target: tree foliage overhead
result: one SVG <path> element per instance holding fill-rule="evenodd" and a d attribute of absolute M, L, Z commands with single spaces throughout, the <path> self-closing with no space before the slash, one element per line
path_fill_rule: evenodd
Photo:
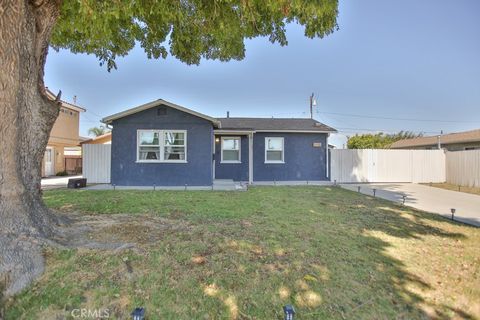
<path fill-rule="evenodd" d="M 63 2 L 60 18 L 52 34 L 51 45 L 56 49 L 64 48 L 76 53 L 85 53 L 97 55 L 101 64 L 106 64 L 108 69 L 116 68 L 115 59 L 119 56 L 125 56 L 138 43 L 145 51 L 149 58 L 166 58 L 169 50 L 171 55 L 188 64 L 199 64 L 201 58 L 225 61 L 232 59 L 241 60 L 245 55 L 244 39 L 262 36 L 267 37 L 272 43 L 287 44 L 286 33 L 286 24 L 294 22 L 305 27 L 305 36 L 311 38 L 318 37 L 322 38 L 337 29 L 338 0 L 116 0 L 112 1 L 96 0 L 72 0 Z"/>
<path fill-rule="evenodd" d="M 401 131 L 394 134 L 376 133 L 378 134 L 365 134 L 348 137 L 347 146 L 350 149 L 386 149 L 390 148 L 391 144 L 397 141 L 407 139 L 411 139 L 423 136 L 422 132 L 418 134 L 410 131 Z"/>

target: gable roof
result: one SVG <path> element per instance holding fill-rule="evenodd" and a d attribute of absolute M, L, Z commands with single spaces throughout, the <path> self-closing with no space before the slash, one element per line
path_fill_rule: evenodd
<path fill-rule="evenodd" d="M 102 143 L 106 142 L 111 141 L 111 132 L 108 132 L 104 134 L 96 137 L 90 138 L 84 138 L 86 139 L 82 141 L 81 140 L 80 145 L 85 144 L 89 144 Z M 100 141 L 102 142 L 99 142 Z"/>
<path fill-rule="evenodd" d="M 442 135 L 441 134 L 440 141 L 441 145 L 459 143 L 480 142 L 480 129 Z M 391 148 L 395 149 L 400 148 L 417 147 L 424 146 L 437 145 L 438 141 L 438 136 L 429 136 L 427 137 L 421 137 L 417 138 L 400 140 L 392 144 Z"/>
<path fill-rule="evenodd" d="M 62 107 L 68 108 L 75 111 L 80 112 L 86 112 L 86 109 L 82 107 L 75 104 L 70 103 L 63 100 L 60 100 Z M 56 96 L 47 86 L 46 89 L 46 93 L 47 97 L 51 100 L 56 100 Z"/>
<path fill-rule="evenodd" d="M 195 111 L 173 103 L 167 101 L 162 99 L 159 99 L 133 108 L 132 108 L 122 112 L 111 115 L 102 119 L 102 122 L 106 124 L 111 124 L 115 120 L 155 107 L 162 105 L 164 105 L 183 112 L 202 118 L 211 122 L 216 126 L 220 126 L 220 122 L 214 118 Z"/>
<path fill-rule="evenodd" d="M 230 117 L 226 118 L 217 118 L 221 123 L 222 130 L 244 130 L 278 132 L 322 132 L 330 133 L 337 132 L 335 129 L 328 126 L 313 119 L 307 118 L 245 118 Z"/>

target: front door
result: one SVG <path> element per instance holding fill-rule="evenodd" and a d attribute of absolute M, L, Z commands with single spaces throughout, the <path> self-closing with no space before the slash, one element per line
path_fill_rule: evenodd
<path fill-rule="evenodd" d="M 46 176 L 50 176 L 54 175 L 54 151 L 52 147 L 47 147 L 44 155 L 45 175 Z"/>

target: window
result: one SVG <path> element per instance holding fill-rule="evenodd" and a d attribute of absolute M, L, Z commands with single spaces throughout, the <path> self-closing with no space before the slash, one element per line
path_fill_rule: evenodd
<path fill-rule="evenodd" d="M 164 131 L 164 160 L 179 160 L 186 161 L 185 153 L 186 155 L 185 148 L 185 132 Z"/>
<path fill-rule="evenodd" d="M 172 130 L 138 130 L 137 135 L 137 162 L 186 162 L 186 131 Z"/>
<path fill-rule="evenodd" d="M 222 137 L 221 144 L 221 163 L 240 163 L 241 161 L 241 155 L 240 151 L 241 145 L 241 141 L 240 137 Z"/>
<path fill-rule="evenodd" d="M 265 140 L 265 163 L 284 163 L 284 138 L 282 137 L 266 137 Z"/>

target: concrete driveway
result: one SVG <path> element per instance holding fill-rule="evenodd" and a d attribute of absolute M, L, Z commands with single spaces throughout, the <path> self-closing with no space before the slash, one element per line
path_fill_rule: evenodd
<path fill-rule="evenodd" d="M 402 203 L 404 194 L 406 196 L 405 205 L 410 206 L 425 211 L 439 214 L 451 219 L 451 208 L 456 208 L 455 220 L 480 227 L 480 196 L 471 194 L 447 190 L 424 185 L 405 183 L 380 183 L 376 184 L 341 184 L 342 187 L 356 192 L 360 186 L 360 192 L 369 195 L 373 195 L 373 189 L 376 189 L 376 196 L 388 200 Z"/>
<path fill-rule="evenodd" d="M 41 183 L 41 188 L 45 190 L 51 189 L 66 188 L 68 183 L 68 180 L 72 178 L 79 178 L 83 177 L 80 175 L 76 175 L 78 176 L 55 176 L 44 178 L 42 178 Z"/>

